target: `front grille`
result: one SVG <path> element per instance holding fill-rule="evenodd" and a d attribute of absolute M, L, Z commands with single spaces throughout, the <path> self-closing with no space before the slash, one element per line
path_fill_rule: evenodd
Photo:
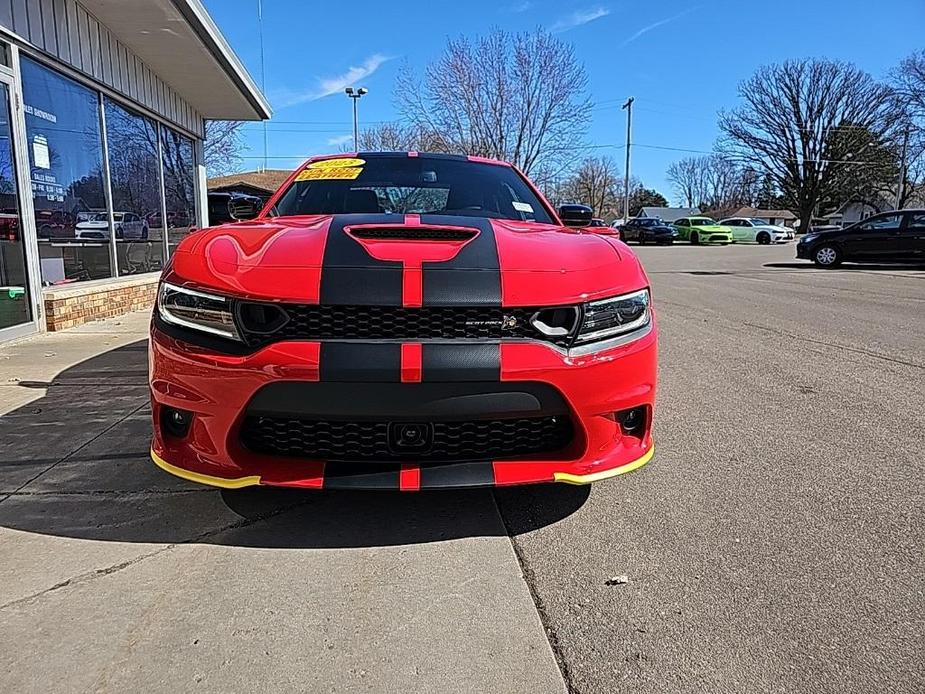
<path fill-rule="evenodd" d="M 556 453 L 568 446 L 573 436 L 573 426 L 568 416 L 549 416 L 497 420 L 437 421 L 430 423 L 432 440 L 426 450 L 395 452 L 390 437 L 390 423 L 386 421 L 339 421 L 309 420 L 251 415 L 245 418 L 241 432 L 241 440 L 249 450 L 270 455 L 332 461 L 440 461 L 495 460 Z"/>
<path fill-rule="evenodd" d="M 247 313 L 248 304 L 242 304 L 238 313 L 241 331 L 248 343 L 255 346 L 281 340 L 398 340 L 417 341 L 437 339 L 456 340 L 479 339 L 484 340 L 529 339 L 543 340 L 561 346 L 568 346 L 572 335 L 548 336 L 541 333 L 530 324 L 530 320 L 538 309 L 469 306 L 461 307 L 426 307 L 414 308 L 379 306 L 328 306 L 293 304 L 278 304 L 288 318 L 282 325 L 267 331 L 264 326 L 251 323 Z M 577 320 L 576 312 L 567 314 L 573 322 Z"/>

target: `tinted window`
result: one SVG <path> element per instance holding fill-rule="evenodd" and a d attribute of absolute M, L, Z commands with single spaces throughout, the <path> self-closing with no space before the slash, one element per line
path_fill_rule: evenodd
<path fill-rule="evenodd" d="M 874 217 L 869 219 L 861 225 L 861 229 L 868 231 L 891 230 L 898 230 L 902 221 L 902 215 L 898 214 L 891 214 Z"/>
<path fill-rule="evenodd" d="M 676 222 L 677 225 L 682 226 L 689 226 L 689 223 L 687 219 L 681 219 Z"/>
<path fill-rule="evenodd" d="M 925 229 L 925 213 L 910 214 L 907 228 L 912 229 Z"/>
<path fill-rule="evenodd" d="M 115 214 L 117 219 L 124 213 L 123 221 L 135 226 L 117 238 L 117 255 L 120 274 L 131 274 L 160 270 L 163 265 L 163 230 L 161 222 L 161 195 L 157 132 L 155 124 L 149 120 L 120 106 L 106 98 L 104 102 L 113 208 L 120 211 Z M 138 224 L 140 219 L 149 220 L 144 224 Z"/>
<path fill-rule="evenodd" d="M 76 224 L 106 209 L 102 173 L 103 169 L 99 103 L 97 94 L 25 57 L 21 61 L 26 134 L 43 281 L 47 283 L 108 277 L 112 275 L 109 240 L 110 230 L 105 228 L 86 238 L 76 238 Z"/>
<path fill-rule="evenodd" d="M 456 160 L 433 159 L 425 157 L 372 157 L 353 167 L 323 168 L 331 164 L 316 162 L 300 174 L 306 180 L 296 180 L 286 191 L 276 206 L 275 212 L 280 215 L 373 213 L 399 214 L 414 213 L 431 213 L 545 222 L 552 221 L 544 206 L 521 177 L 510 167 Z"/>
<path fill-rule="evenodd" d="M 196 223 L 195 204 L 193 146 L 190 139 L 166 127 L 161 127 L 162 142 L 163 170 L 167 217 L 166 222 L 169 251 L 171 254 L 174 248 Z M 160 215 L 156 215 L 156 223 L 161 224 Z"/>
<path fill-rule="evenodd" d="M 691 220 L 690 219 L 691 225 L 696 226 L 701 226 L 714 225 L 717 223 L 713 219 L 707 218 L 696 218 Z"/>

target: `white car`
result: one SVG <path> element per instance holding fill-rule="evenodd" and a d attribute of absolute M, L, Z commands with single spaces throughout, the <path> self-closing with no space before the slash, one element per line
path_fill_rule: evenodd
<path fill-rule="evenodd" d="M 787 228 L 769 224 L 763 220 L 756 218 L 737 217 L 723 220 L 719 224 L 730 227 L 733 231 L 733 243 L 756 243 L 764 245 L 774 243 L 780 243 L 793 238 L 793 232 Z"/>
<path fill-rule="evenodd" d="M 137 214 L 129 212 L 113 212 L 116 239 L 126 239 L 143 240 L 148 238 L 149 229 L 146 221 Z M 108 222 L 108 215 L 104 212 L 81 215 L 87 218 L 77 223 L 75 233 L 76 239 L 92 240 L 105 239 L 109 237 Z"/>

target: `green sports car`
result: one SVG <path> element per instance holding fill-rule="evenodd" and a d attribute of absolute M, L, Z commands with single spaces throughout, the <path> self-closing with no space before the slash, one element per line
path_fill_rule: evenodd
<path fill-rule="evenodd" d="M 689 217 L 676 220 L 672 226 L 678 231 L 679 239 L 688 241 L 693 245 L 704 243 L 714 243 L 727 244 L 733 242 L 733 228 L 721 225 L 712 219 L 705 217 Z"/>

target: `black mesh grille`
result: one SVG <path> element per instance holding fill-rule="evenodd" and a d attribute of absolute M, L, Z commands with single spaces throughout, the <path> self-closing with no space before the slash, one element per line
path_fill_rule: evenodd
<path fill-rule="evenodd" d="M 412 240 L 457 241 L 469 240 L 475 236 L 477 232 L 458 229 L 441 229 L 398 227 L 376 227 L 372 228 L 352 229 L 349 234 L 359 239 Z"/>
<path fill-rule="evenodd" d="M 394 452 L 390 444 L 390 424 L 384 421 L 357 422 L 306 420 L 260 416 L 247 416 L 242 427 L 241 438 L 245 446 L 255 452 L 271 455 L 334 461 L 443 461 L 492 460 L 554 453 L 563 449 L 571 442 L 573 435 L 572 423 L 567 416 L 552 416 L 499 420 L 447 421 L 432 423 L 432 445 L 422 452 Z"/>
<path fill-rule="evenodd" d="M 239 315 L 242 331 L 249 344 L 258 345 L 281 340 L 418 340 L 441 339 L 455 340 L 476 339 L 496 340 L 511 339 L 533 339 L 547 341 L 560 346 L 568 346 L 571 336 L 544 336 L 529 323 L 537 309 L 474 306 L 464 307 L 428 307 L 414 308 L 375 306 L 329 306 L 282 304 L 289 320 L 276 330 L 267 331 L 258 326 L 248 326 L 243 304 Z"/>

